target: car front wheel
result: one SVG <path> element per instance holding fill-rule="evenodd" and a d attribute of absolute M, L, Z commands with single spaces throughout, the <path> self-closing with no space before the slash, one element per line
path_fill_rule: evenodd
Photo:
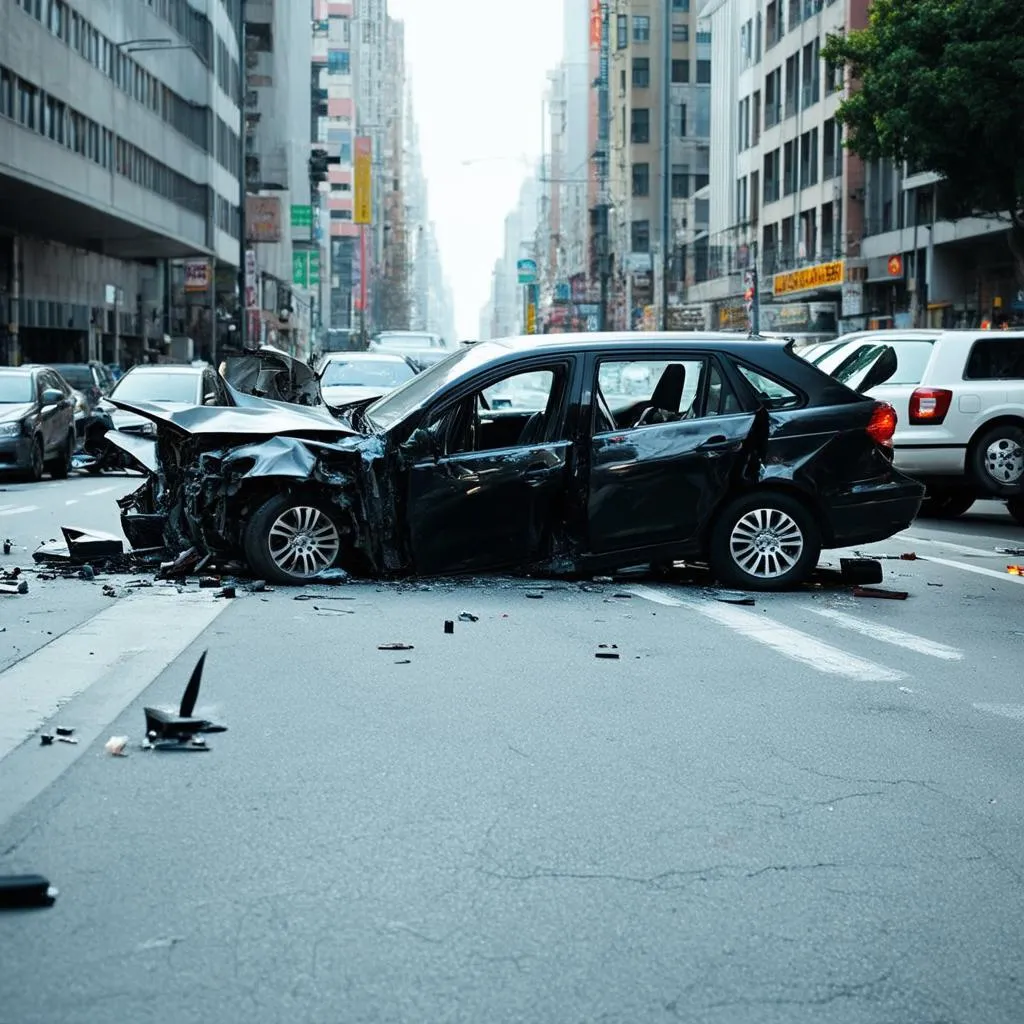
<path fill-rule="evenodd" d="M 65 444 L 54 459 L 47 463 L 47 469 L 53 479 L 65 479 L 70 475 L 72 464 L 72 459 L 75 447 L 75 436 L 73 432 L 68 435 Z"/>
<path fill-rule="evenodd" d="M 245 529 L 244 550 L 250 568 L 258 577 L 280 584 L 300 584 L 313 580 L 324 571 L 337 565 L 343 550 L 343 531 L 339 523 L 338 513 L 326 501 L 312 496 L 282 494 L 271 498 L 254 513 Z"/>
<path fill-rule="evenodd" d="M 44 449 L 42 439 L 37 436 L 33 441 L 29 456 L 29 461 L 24 473 L 25 479 L 31 482 L 37 482 L 41 480 L 44 472 Z"/>
<path fill-rule="evenodd" d="M 773 491 L 756 491 L 738 497 L 722 510 L 712 531 L 708 554 L 711 568 L 720 583 L 749 590 L 772 591 L 787 589 L 805 581 L 816 568 L 821 549 L 820 531 L 807 507 L 791 495 Z"/>

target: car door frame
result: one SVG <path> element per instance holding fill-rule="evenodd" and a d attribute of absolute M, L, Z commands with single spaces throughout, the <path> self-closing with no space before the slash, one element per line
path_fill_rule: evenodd
<path fill-rule="evenodd" d="M 55 453 L 59 451 L 64 440 L 73 429 L 73 402 L 70 396 L 61 385 L 62 379 L 58 373 L 48 368 L 43 368 L 39 374 L 37 384 L 37 398 L 39 405 L 39 418 L 45 458 L 49 458 Z M 42 400 L 46 390 L 58 390 L 63 396 L 62 400 L 53 407 L 48 414 Z M 70 412 L 70 416 L 63 416 L 63 412 Z M 70 418 L 70 425 L 66 422 Z"/>
<path fill-rule="evenodd" d="M 759 408 L 726 353 L 709 346 L 672 348 L 639 344 L 626 349 L 595 351 L 589 355 L 585 372 L 586 387 L 590 390 L 585 438 L 580 447 L 585 451 L 586 471 L 583 499 L 586 515 L 587 565 L 615 564 L 619 566 L 676 559 L 701 551 L 705 533 L 717 510 L 732 490 L 729 482 L 741 469 L 747 458 L 746 439 L 756 427 Z M 602 544 L 594 534 L 594 480 L 603 467 L 595 467 L 596 441 L 600 438 L 655 437 L 671 433 L 674 427 L 682 433 L 707 434 L 706 442 L 713 442 L 717 434 L 724 436 L 721 444 L 703 448 L 699 445 L 680 453 L 673 461 L 685 460 L 694 473 L 711 473 L 722 480 L 721 487 L 706 504 L 688 532 L 651 543 L 610 546 Z M 698 360 L 715 365 L 725 386 L 730 388 L 739 406 L 739 412 L 665 424 L 651 424 L 595 433 L 596 410 L 595 403 L 601 363 L 618 361 L 659 362 L 689 362 Z M 705 371 L 698 397 L 703 412 L 706 408 L 711 375 Z"/>
<path fill-rule="evenodd" d="M 426 512 L 414 508 L 418 496 L 422 496 L 421 484 L 429 483 L 426 473 L 440 474 L 466 463 L 499 460 L 505 464 L 514 456 L 547 450 L 550 464 L 543 469 L 539 465 L 536 480 L 522 480 L 524 511 L 529 511 L 561 489 L 567 514 L 562 528 L 569 531 L 581 524 L 573 521 L 571 510 L 577 506 L 571 493 L 577 478 L 578 428 L 583 370 L 586 361 L 583 353 L 563 352 L 540 352 L 513 362 L 506 361 L 484 368 L 437 395 L 403 426 L 401 436 L 408 438 L 418 429 L 424 429 L 452 411 L 463 401 L 511 376 L 550 369 L 558 365 L 565 366 L 565 384 L 558 408 L 554 413 L 561 437 L 526 446 L 513 446 L 482 451 L 411 457 L 405 466 L 399 486 L 404 516 L 404 532 L 417 571 L 444 572 L 431 557 L 424 535 L 427 531 Z M 488 555 L 467 558 L 451 571 L 483 571 L 521 564 L 536 553 L 512 551 L 509 545 L 492 544 Z"/>

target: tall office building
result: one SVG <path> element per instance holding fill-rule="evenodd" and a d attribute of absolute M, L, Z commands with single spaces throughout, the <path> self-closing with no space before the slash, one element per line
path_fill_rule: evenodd
<path fill-rule="evenodd" d="M 0 7 L 0 357 L 7 363 L 96 359 L 126 363 L 157 357 L 168 351 L 167 340 L 188 326 L 174 320 L 175 260 L 192 258 L 192 279 L 177 271 L 179 284 L 212 300 L 209 268 L 212 258 L 223 271 L 216 297 L 225 308 L 234 304 L 235 276 L 240 260 L 240 143 L 239 0 L 208 0 L 201 4 L 98 4 L 77 0 L 6 0 Z"/>

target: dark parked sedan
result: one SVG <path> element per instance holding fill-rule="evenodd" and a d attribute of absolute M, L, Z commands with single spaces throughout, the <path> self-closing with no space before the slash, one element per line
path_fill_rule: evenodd
<path fill-rule="evenodd" d="M 55 478 L 67 478 L 76 444 L 74 416 L 75 412 L 74 394 L 66 382 L 51 368 L 39 366 L 24 366 L 15 368 L 0 368 L 0 469 L 19 472 L 29 480 L 39 480 L 46 469 Z"/>
<path fill-rule="evenodd" d="M 687 559 L 708 561 L 720 581 L 752 589 L 782 589 L 808 578 L 823 548 L 863 544 L 887 538 L 911 524 L 923 499 L 924 487 L 894 469 L 889 445 L 896 425 L 892 407 L 862 397 L 800 359 L 783 342 L 691 335 L 566 335 L 483 343 L 461 351 L 377 401 L 348 406 L 336 420 L 324 409 L 292 407 L 232 392 L 238 408 L 171 410 L 139 404 L 132 408 L 157 423 L 158 437 L 148 450 L 133 442 L 136 457 L 153 471 L 148 485 L 122 501 L 125 532 L 140 547 L 162 542 L 175 555 L 190 549 L 224 558 L 244 558 L 258 576 L 284 583 L 308 580 L 336 565 L 365 574 L 430 574 L 524 568 L 535 571 L 578 572 Z"/>

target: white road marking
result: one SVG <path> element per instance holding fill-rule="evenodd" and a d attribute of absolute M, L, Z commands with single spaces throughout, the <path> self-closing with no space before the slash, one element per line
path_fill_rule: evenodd
<path fill-rule="evenodd" d="M 997 558 L 1002 557 L 993 549 L 982 549 L 953 542 L 903 534 L 900 538 L 913 543 L 939 546 L 963 554 L 988 558 Z"/>
<path fill-rule="evenodd" d="M 963 563 L 934 556 L 918 556 L 918 559 L 950 567 L 996 579 L 999 579 L 1019 585 L 1024 585 L 1024 577 L 1001 571 L 990 569 L 980 566 Z M 1015 564 L 1014 556 L 1001 556 L 1009 564 Z M 1024 557 L 1020 561 L 1024 565 Z"/>
<path fill-rule="evenodd" d="M 971 706 L 976 710 L 1019 721 L 1024 721 L 1024 705 L 1016 704 L 1002 704 L 976 703 Z"/>
<path fill-rule="evenodd" d="M 107 694 L 114 693 L 124 706 L 154 680 L 230 603 L 206 596 L 171 593 L 143 594 L 122 598 L 79 626 L 57 638 L 0 674 L 0 762 L 61 708 L 102 680 Z M 174 630 L 167 629 L 168 617 L 173 617 Z M 145 638 L 134 646 L 128 638 Z"/>
<path fill-rule="evenodd" d="M 11 516 L 30 512 L 37 511 L 39 507 L 34 505 L 29 506 L 13 507 L 0 510 L 0 516 Z"/>
<path fill-rule="evenodd" d="M 98 488 L 85 492 L 84 491 L 84 496 L 89 497 L 98 496 L 109 492 L 115 489 L 114 485 Z"/>
<path fill-rule="evenodd" d="M 78 499 L 70 499 L 65 501 L 65 505 L 68 506 L 78 503 Z"/>
<path fill-rule="evenodd" d="M 700 614 L 795 661 L 805 664 L 827 674 L 841 676 L 859 681 L 896 682 L 906 679 L 906 674 L 858 657 L 772 619 L 734 606 L 708 601 L 689 599 L 684 600 L 652 587 L 640 586 L 630 590 L 635 596 L 666 606 L 682 607 Z"/>
<path fill-rule="evenodd" d="M 910 650 L 928 656 L 944 660 L 962 660 L 963 652 L 955 648 L 875 622 L 864 620 L 840 611 L 832 609 L 808 606 L 804 609 L 831 621 L 844 628 L 878 641 Z"/>

